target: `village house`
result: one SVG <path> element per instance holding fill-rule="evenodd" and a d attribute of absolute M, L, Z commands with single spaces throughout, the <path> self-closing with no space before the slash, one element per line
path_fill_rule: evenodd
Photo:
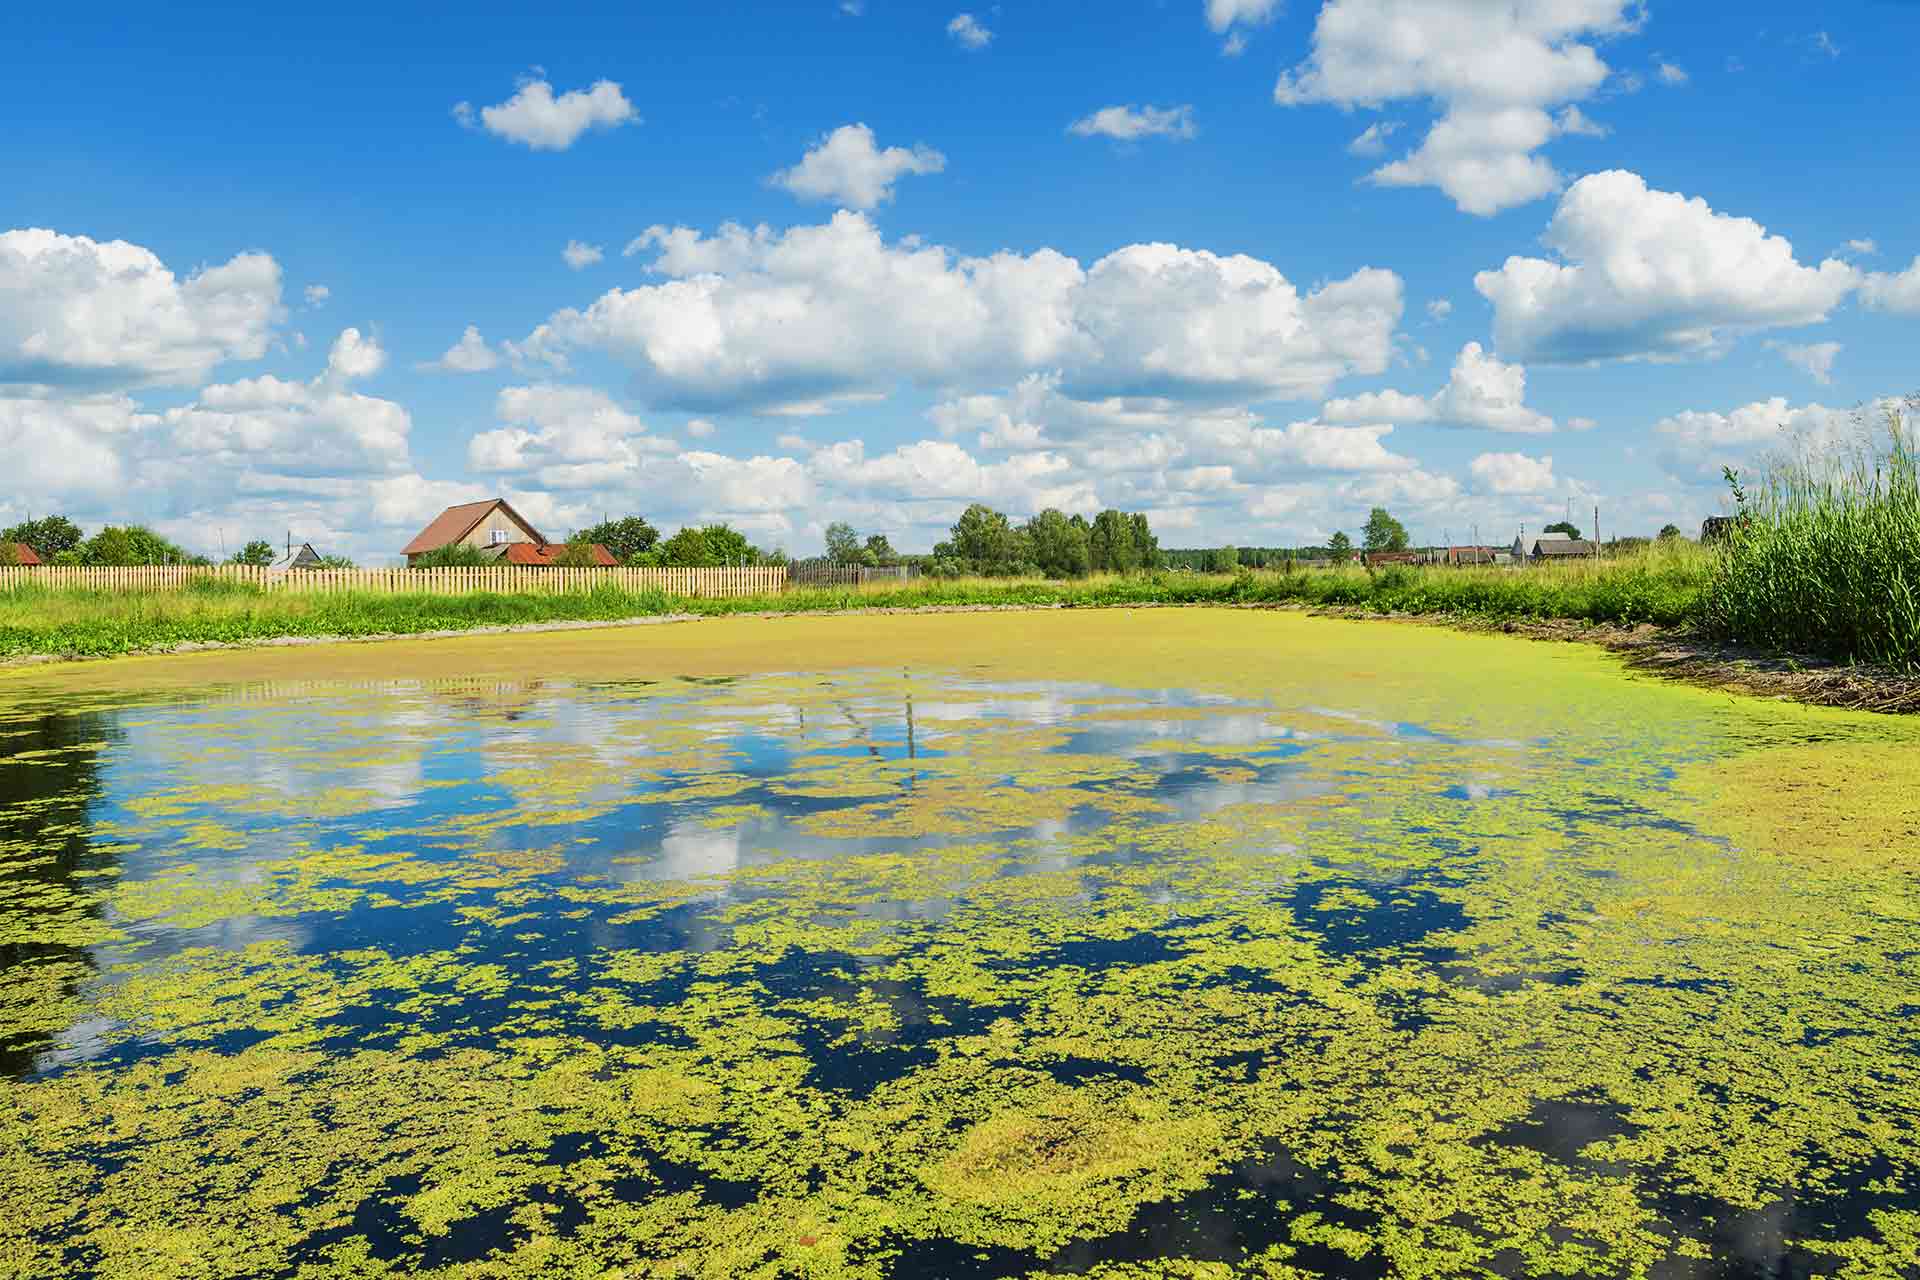
<path fill-rule="evenodd" d="M 275 560 L 268 568 L 273 572 L 315 569 L 322 567 L 322 559 L 310 543 L 303 543 L 289 554 Z"/>
<path fill-rule="evenodd" d="M 38 566 L 44 562 L 30 545 L 20 542 L 11 543 L 13 554 L 11 563 L 23 566 Z"/>
<path fill-rule="evenodd" d="M 504 500 L 499 498 L 448 507 L 402 549 L 409 566 L 415 565 L 422 556 L 449 546 L 466 545 L 502 563 L 531 567 L 553 567 L 566 546 L 551 543 Z M 595 544 L 592 549 L 596 566 L 613 567 L 619 562 L 603 545 Z"/>
<path fill-rule="evenodd" d="M 1528 557 L 1532 562 L 1542 562 L 1581 558 L 1593 558 L 1597 556 L 1598 546 L 1593 540 L 1574 539 L 1563 533 L 1542 533 L 1534 542 Z"/>

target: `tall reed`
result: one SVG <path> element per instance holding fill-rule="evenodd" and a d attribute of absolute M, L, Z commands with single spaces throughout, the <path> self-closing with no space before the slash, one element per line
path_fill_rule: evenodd
<path fill-rule="evenodd" d="M 1707 591 L 1704 620 L 1720 637 L 1747 644 L 1920 670 L 1920 459 L 1914 432 L 1920 424 L 1920 396 L 1901 403 L 1883 403 L 1884 431 L 1869 434 L 1863 419 L 1861 439 L 1850 443 L 1804 441 L 1791 453 L 1773 460 L 1749 494 L 1729 472 L 1740 511 Z"/>

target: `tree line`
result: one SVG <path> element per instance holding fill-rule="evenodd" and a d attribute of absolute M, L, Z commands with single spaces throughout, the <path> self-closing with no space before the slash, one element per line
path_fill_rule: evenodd
<path fill-rule="evenodd" d="M 28 546 L 43 564 L 70 566 L 126 567 L 156 565 L 210 566 L 216 562 L 205 555 L 190 552 L 144 525 L 106 526 L 89 536 L 66 515 L 55 514 L 19 523 L 0 530 L 0 564 L 19 563 L 18 546 Z M 259 566 L 270 565 L 279 555 L 272 543 L 256 538 L 226 559 L 225 563 Z M 352 562 L 341 557 L 322 557 L 322 568 L 352 568 Z"/>

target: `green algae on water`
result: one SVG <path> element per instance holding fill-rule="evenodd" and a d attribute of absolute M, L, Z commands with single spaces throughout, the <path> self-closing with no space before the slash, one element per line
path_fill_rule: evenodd
<path fill-rule="evenodd" d="M 664 680 L 629 653 L 636 680 L 537 688 L 456 681 L 203 692 L 138 707 L 0 712 L 14 755 L 0 769 L 0 1276 L 1030 1276 L 1603 1276 L 1911 1273 L 1920 1221 L 1914 1022 L 1920 896 L 1905 724 L 1718 697 L 1626 678 L 1599 655 L 1491 639 L 1287 618 L 1022 618 L 1025 643 L 953 617 L 942 662 L 923 618 L 899 620 L 900 661 L 851 666 L 807 650 L 821 619 L 791 624 L 788 665 L 718 683 Z M 886 656 L 892 619 L 861 619 L 866 654 Z M 1097 639 L 1101 671 L 1059 655 Z"/>

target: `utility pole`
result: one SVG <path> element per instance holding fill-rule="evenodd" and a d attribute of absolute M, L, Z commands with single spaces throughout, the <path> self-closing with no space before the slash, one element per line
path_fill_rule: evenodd
<path fill-rule="evenodd" d="M 1599 515 L 1597 503 L 1594 508 L 1594 521 L 1595 559 L 1599 558 L 1601 549 Z"/>

